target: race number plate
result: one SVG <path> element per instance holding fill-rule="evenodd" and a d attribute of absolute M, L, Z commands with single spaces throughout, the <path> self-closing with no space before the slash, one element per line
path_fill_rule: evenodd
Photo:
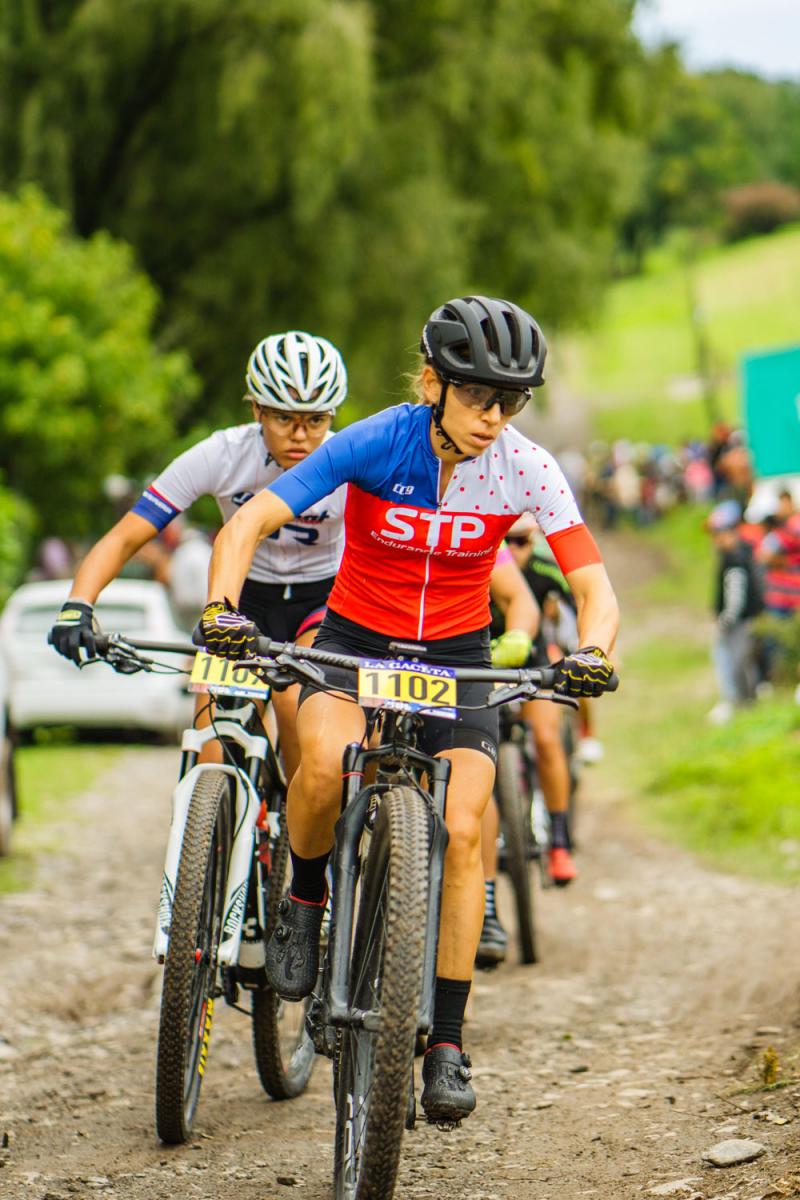
<path fill-rule="evenodd" d="M 268 685 L 243 667 L 237 667 L 233 661 L 199 651 L 195 658 L 189 688 L 195 692 L 213 692 L 217 694 L 249 696 L 265 699 L 269 696 L 270 689 Z"/>
<path fill-rule="evenodd" d="M 360 659 L 358 678 L 359 703 L 365 707 L 382 707 L 405 712 L 427 712 L 438 717 L 453 719 L 457 717 L 455 672 L 447 668 L 398 660 L 393 661 Z"/>

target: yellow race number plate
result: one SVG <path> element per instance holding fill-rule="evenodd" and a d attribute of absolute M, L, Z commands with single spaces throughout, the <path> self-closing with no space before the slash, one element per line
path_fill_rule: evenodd
<path fill-rule="evenodd" d="M 199 651 L 195 658 L 190 683 L 190 690 L 197 692 L 212 692 L 225 695 L 235 695 L 250 696 L 265 699 L 269 696 L 270 689 L 268 684 L 264 682 L 245 668 L 236 666 L 233 661 Z"/>
<path fill-rule="evenodd" d="M 456 719 L 456 682 L 454 672 L 448 668 L 399 660 L 393 661 L 361 659 L 359 665 L 358 680 L 359 702 L 364 707 L 380 707 L 409 712 L 427 711 L 433 716 Z"/>

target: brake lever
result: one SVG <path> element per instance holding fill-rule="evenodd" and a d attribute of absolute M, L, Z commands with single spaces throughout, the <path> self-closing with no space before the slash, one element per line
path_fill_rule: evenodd
<path fill-rule="evenodd" d="M 320 668 L 306 661 L 280 654 L 274 659 L 277 665 L 293 676 L 300 676 L 306 683 L 325 686 L 326 682 L 326 676 Z"/>
<path fill-rule="evenodd" d="M 518 700 L 529 700 L 533 699 L 546 700 L 578 710 L 579 704 L 577 699 L 569 696 L 558 694 L 551 690 L 546 690 L 531 680 L 520 684 L 513 685 L 509 684 L 495 690 L 488 699 L 486 707 L 494 707 Z"/>
<path fill-rule="evenodd" d="M 496 689 L 488 696 L 486 707 L 489 708 L 499 706 L 517 699 L 531 698 L 537 689 L 535 684 L 507 684 Z M 533 692 L 529 692 L 529 688 L 533 688 Z"/>
<path fill-rule="evenodd" d="M 283 691 L 293 684 L 303 681 L 312 685 L 324 685 L 327 681 L 321 669 L 306 661 L 297 659 L 287 654 L 278 654 L 267 667 L 263 659 L 258 659 L 253 661 L 243 660 L 238 664 L 248 668 L 271 685 L 274 691 Z"/>

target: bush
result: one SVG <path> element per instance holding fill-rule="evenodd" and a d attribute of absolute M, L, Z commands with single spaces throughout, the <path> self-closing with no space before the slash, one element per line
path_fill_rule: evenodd
<path fill-rule="evenodd" d="M 66 216 L 31 185 L 14 198 L 0 193 L 0 468 L 6 485 L 34 509 L 40 532 L 72 538 L 96 532 L 103 479 L 110 474 L 143 475 L 163 462 L 175 428 L 176 415 L 197 390 L 198 382 L 184 353 L 159 350 L 153 336 L 158 297 L 151 283 L 136 266 L 131 248 L 101 232 L 86 241 L 72 233 Z"/>
<path fill-rule="evenodd" d="M 723 205 L 725 217 L 725 235 L 730 242 L 752 236 L 769 233 L 783 225 L 800 220 L 800 190 L 780 182 L 760 182 L 729 189 L 723 195 Z"/>
<path fill-rule="evenodd" d="M 21 581 L 27 561 L 34 515 L 24 500 L 0 484 L 0 608 L 4 605 L 9 595 Z"/>

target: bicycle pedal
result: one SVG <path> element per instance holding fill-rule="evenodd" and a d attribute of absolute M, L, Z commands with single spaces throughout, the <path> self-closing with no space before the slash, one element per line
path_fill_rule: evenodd
<path fill-rule="evenodd" d="M 462 1123 L 462 1119 L 446 1120 L 442 1120 L 434 1118 L 428 1118 L 428 1124 L 434 1125 L 438 1130 L 444 1133 L 449 1133 L 459 1129 Z"/>

